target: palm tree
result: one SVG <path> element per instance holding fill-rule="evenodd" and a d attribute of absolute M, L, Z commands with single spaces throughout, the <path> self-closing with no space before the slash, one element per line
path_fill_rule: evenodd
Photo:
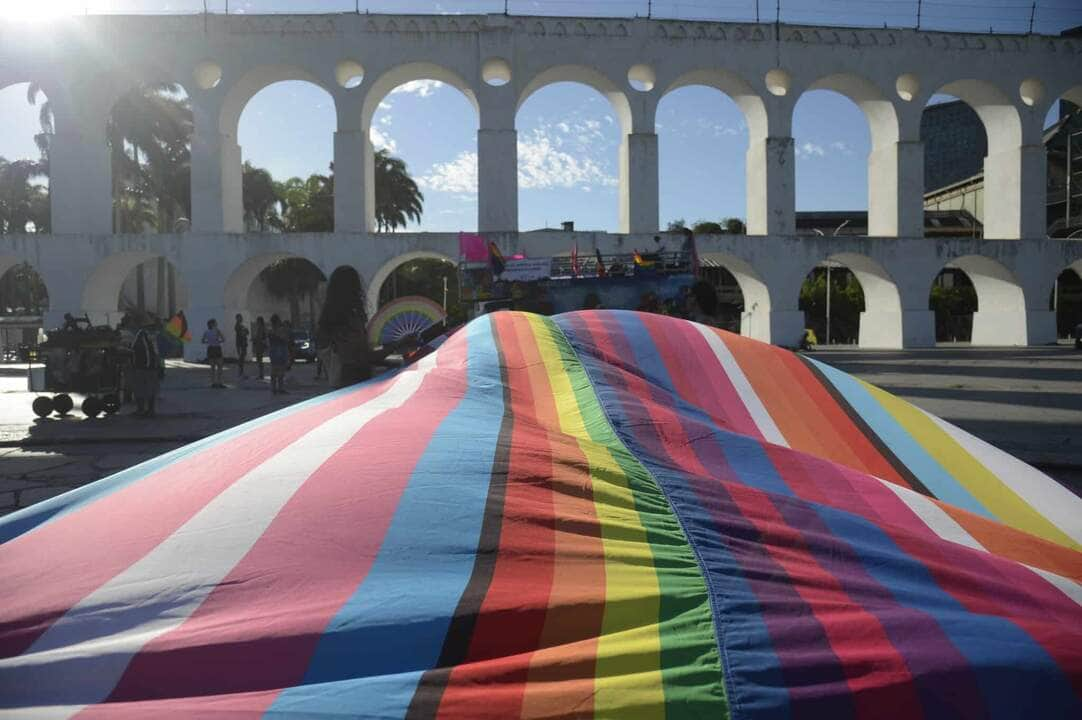
<path fill-rule="evenodd" d="M 35 232 L 44 232 L 48 230 L 48 200 L 47 191 L 44 186 L 35 183 L 34 179 L 44 176 L 43 164 L 39 161 L 27 160 L 8 161 L 0 156 L 0 232 L 11 233 L 24 233 L 29 224 L 33 224 Z"/>
<path fill-rule="evenodd" d="M 268 171 L 254 166 L 246 160 L 242 170 L 242 199 L 246 230 L 264 232 L 272 229 L 280 231 L 284 228 L 280 213 L 281 200 L 277 185 Z"/>
<path fill-rule="evenodd" d="M 29 82 L 27 92 L 27 100 L 30 105 L 36 106 L 39 94 L 43 99 L 39 112 L 39 123 L 42 131 L 34 136 L 34 140 L 45 163 L 45 172 L 49 172 L 47 164 L 48 159 L 49 141 L 54 132 L 53 116 L 51 102 L 44 93 L 40 85 L 35 82 Z"/>
<path fill-rule="evenodd" d="M 423 210 L 424 196 L 408 173 L 405 161 L 390 155 L 385 148 L 375 152 L 375 215 L 378 231 L 393 231 L 399 227 L 405 227 L 409 219 L 419 223 Z"/>

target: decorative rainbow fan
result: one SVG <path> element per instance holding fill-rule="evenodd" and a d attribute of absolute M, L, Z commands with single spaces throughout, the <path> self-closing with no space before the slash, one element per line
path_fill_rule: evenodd
<path fill-rule="evenodd" d="M 383 306 L 371 319 L 368 325 L 369 342 L 374 346 L 385 345 L 396 342 L 410 335 L 419 333 L 444 320 L 446 315 L 441 305 L 428 298 L 421 296 L 405 296 L 392 301 Z"/>

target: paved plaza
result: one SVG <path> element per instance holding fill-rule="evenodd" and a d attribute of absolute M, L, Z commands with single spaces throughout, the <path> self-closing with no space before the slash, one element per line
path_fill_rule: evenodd
<path fill-rule="evenodd" d="M 0 366 L 0 515 L 106 476 L 177 447 L 328 390 L 325 382 L 314 379 L 314 365 L 295 365 L 288 382 L 289 395 L 272 397 L 265 380 L 237 380 L 235 367 L 227 367 L 228 389 L 211 389 L 206 367 L 170 360 L 157 418 L 149 421 L 132 416 L 132 406 L 125 406 L 116 417 L 87 420 L 76 410 L 68 418 L 37 419 L 29 408 L 34 395 L 25 391 L 25 366 Z M 909 351 L 819 350 L 812 356 L 878 385 L 1036 465 L 1082 493 L 1082 354 L 1064 346 L 989 349 L 958 346 Z"/>

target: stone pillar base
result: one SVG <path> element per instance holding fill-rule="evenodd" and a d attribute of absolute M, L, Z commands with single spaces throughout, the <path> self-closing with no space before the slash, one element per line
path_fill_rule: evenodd
<path fill-rule="evenodd" d="M 803 311 L 797 310 L 772 310 L 769 314 L 769 342 L 779 346 L 796 347 L 803 337 L 805 328 L 805 315 Z M 757 323 L 761 316 L 756 316 L 752 321 Z M 753 327 L 753 332 L 757 329 Z"/>
<path fill-rule="evenodd" d="M 901 312 L 889 311 L 865 311 L 860 313 L 858 345 L 862 348 L 875 349 L 899 349 L 903 347 L 903 320 Z"/>
<path fill-rule="evenodd" d="M 972 345 L 995 346 L 1026 346 L 1028 342 L 1026 327 L 1026 313 L 1020 309 L 992 309 L 974 312 L 971 340 Z"/>
<path fill-rule="evenodd" d="M 1057 340 L 1056 312 L 1052 311 L 1036 310 L 1028 310 L 1026 319 L 1027 339 L 1029 345 L 1054 344 Z"/>
<path fill-rule="evenodd" d="M 930 310 L 902 310 L 902 348 L 935 347 L 935 312 Z"/>

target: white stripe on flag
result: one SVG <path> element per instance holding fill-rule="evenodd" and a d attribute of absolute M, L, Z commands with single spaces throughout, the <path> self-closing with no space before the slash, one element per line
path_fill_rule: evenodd
<path fill-rule="evenodd" d="M 924 414 L 955 440 L 962 448 L 982 464 L 1036 511 L 1075 542 L 1082 543 L 1082 500 L 1057 482 L 1032 466 L 976 437 L 956 426 L 922 410 Z"/>
<path fill-rule="evenodd" d="M 0 660 L 0 707 L 41 706 L 35 711 L 53 717 L 68 717 L 83 707 L 106 699 L 136 653 L 149 642 L 181 625 L 260 538 L 270 523 L 305 481 L 368 422 L 406 402 L 417 390 L 427 373 L 436 365 L 436 353 L 419 360 L 415 370 L 400 373 L 380 395 L 316 427 L 236 481 L 152 551 L 90 595 L 57 620 L 22 656 Z"/>
<path fill-rule="evenodd" d="M 881 483 L 897 495 L 914 513 L 920 520 L 940 538 L 966 546 L 979 551 L 988 552 L 986 548 L 935 502 L 930 498 L 920 493 L 884 480 L 879 479 Z M 1082 606 L 1082 587 L 1072 580 L 1042 569 L 1019 563 L 1044 579 L 1078 604 Z"/>
<path fill-rule="evenodd" d="M 719 335 L 709 327 L 693 322 L 694 327 L 702 334 L 732 383 L 737 393 L 766 441 L 778 445 L 789 447 L 788 443 L 757 395 L 735 358 Z"/>

